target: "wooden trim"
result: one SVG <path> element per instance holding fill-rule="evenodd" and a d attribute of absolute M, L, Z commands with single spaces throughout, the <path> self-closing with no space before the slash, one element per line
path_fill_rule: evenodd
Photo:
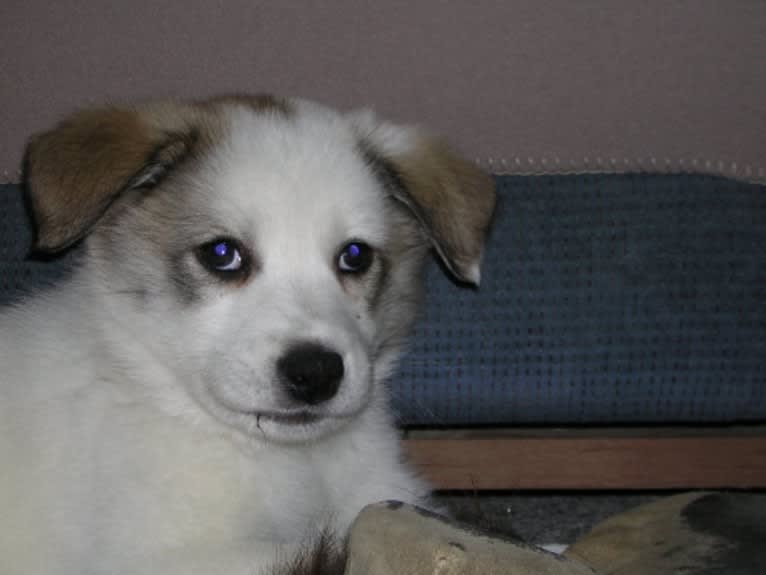
<path fill-rule="evenodd" d="M 410 438 L 403 440 L 405 453 L 423 476 L 438 489 L 455 490 L 571 490 L 616 489 L 762 488 L 766 487 L 766 435 L 724 437 L 548 437 Z"/>

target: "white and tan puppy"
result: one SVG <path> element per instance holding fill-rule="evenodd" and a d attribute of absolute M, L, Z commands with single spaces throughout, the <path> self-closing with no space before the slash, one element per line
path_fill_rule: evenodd
<path fill-rule="evenodd" d="M 200 102 L 162 102 L 81 112 L 32 140 L 27 155 L 27 192 L 37 228 L 36 250 L 56 253 L 82 241 L 83 256 L 71 280 L 0 313 L 0 574 L 255 574 L 269 569 L 324 527 L 341 536 L 363 505 L 383 499 L 421 502 L 428 492 L 400 460 L 396 434 L 388 415 L 384 388 L 418 309 L 422 262 L 432 247 L 458 279 L 477 284 L 484 236 L 495 200 L 490 178 L 417 130 L 381 122 L 369 113 L 342 114 L 313 103 L 262 96 L 231 96 Z"/>

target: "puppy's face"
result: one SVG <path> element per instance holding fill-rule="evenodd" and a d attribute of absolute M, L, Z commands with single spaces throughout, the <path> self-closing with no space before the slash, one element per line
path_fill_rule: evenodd
<path fill-rule="evenodd" d="M 269 111 L 257 113 L 238 105 L 219 111 L 214 133 L 200 136 L 209 139 L 160 183 L 114 208 L 90 239 L 92 255 L 113 303 L 120 306 L 116 317 L 170 367 L 209 413 L 248 432 L 279 440 L 304 439 L 341 425 L 369 405 L 376 382 L 389 370 L 392 353 L 415 311 L 417 272 L 427 241 L 415 219 L 393 198 L 353 134 L 339 118 L 294 104 L 291 112 Z"/>
<path fill-rule="evenodd" d="M 418 306 L 419 273 L 425 253 L 432 244 L 458 276 L 477 281 L 480 241 L 492 208 L 491 187 L 474 175 L 485 187 L 459 193 L 477 195 L 479 210 L 469 210 L 465 222 L 441 213 L 410 188 L 419 184 L 407 163 L 423 145 L 414 131 L 381 124 L 365 115 L 345 116 L 307 102 L 278 103 L 236 98 L 145 113 L 139 122 L 141 131 L 162 126 L 135 169 L 107 188 L 113 191 L 99 214 L 79 214 L 79 236 L 89 234 L 87 271 L 119 329 L 173 376 L 174 385 L 158 392 L 166 406 L 192 404 L 206 414 L 249 435 L 279 442 L 307 441 L 335 431 L 380 399 L 379 384 L 389 373 Z M 42 155 L 34 150 L 53 146 L 56 130 L 33 142 L 30 154 L 30 190 L 38 218 L 41 243 L 69 244 L 77 224 L 46 224 L 56 212 L 36 190 L 43 189 Z M 445 216 L 453 227 L 473 226 L 479 249 L 462 246 L 438 220 Z M 119 163 L 123 150 L 107 162 Z"/>

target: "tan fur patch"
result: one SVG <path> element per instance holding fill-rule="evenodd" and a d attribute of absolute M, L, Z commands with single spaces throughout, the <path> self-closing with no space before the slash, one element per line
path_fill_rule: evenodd
<path fill-rule="evenodd" d="M 253 95 L 240 93 L 233 93 L 214 97 L 205 101 L 202 105 L 237 104 L 249 107 L 254 111 L 258 113 L 273 111 L 285 116 L 292 115 L 292 110 L 287 100 L 270 94 L 257 94 Z"/>
<path fill-rule="evenodd" d="M 175 104 L 156 104 L 141 108 L 108 108 L 79 112 L 61 123 L 52 130 L 34 137 L 28 146 L 26 168 L 26 183 L 37 227 L 36 250 L 55 251 L 63 249 L 81 237 L 103 214 L 114 199 L 139 173 L 142 167 L 152 160 L 169 163 L 184 152 L 184 145 L 178 141 L 191 130 L 189 108 Z"/>
<path fill-rule="evenodd" d="M 288 101 L 269 95 L 232 94 L 216 97 L 201 102 L 157 101 L 133 107 L 96 109 L 76 113 L 49 131 L 35 136 L 27 148 L 25 177 L 37 229 L 36 250 L 52 252 L 62 250 L 85 235 L 124 189 L 139 178 L 142 170 L 154 162 L 158 168 L 169 167 L 188 153 L 194 134 L 207 141 L 214 140 L 219 124 L 218 113 L 228 105 L 244 105 L 258 113 L 274 111 L 287 116 L 291 113 Z"/>
<path fill-rule="evenodd" d="M 478 285 L 480 277 L 480 262 L 486 233 L 495 205 L 494 185 L 491 177 L 472 164 L 453 153 L 443 142 L 422 135 L 412 150 L 408 153 L 391 158 L 406 189 L 415 205 L 411 206 L 422 220 L 447 266 L 461 279 Z"/>

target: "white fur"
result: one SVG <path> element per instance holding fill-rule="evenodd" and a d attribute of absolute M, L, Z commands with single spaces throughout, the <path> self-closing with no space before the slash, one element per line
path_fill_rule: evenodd
<path fill-rule="evenodd" d="M 380 245 L 392 231 L 379 185 L 354 150 L 354 127 L 340 115 L 299 101 L 290 122 L 233 105 L 226 120 L 225 137 L 188 178 L 189 221 L 199 220 L 201 240 L 212 230 L 246 239 L 258 255 L 260 269 L 244 286 L 207 288 L 200 301 L 184 306 L 165 283 L 161 248 L 121 227 L 108 231 L 123 243 L 120 261 L 105 260 L 104 232 L 98 230 L 87 240 L 85 261 L 71 280 L 0 315 L 0 574 L 76 574 L 133 573 L 250 575 L 266 568 L 324 525 L 343 533 L 363 505 L 387 498 L 419 503 L 427 490 L 400 461 L 397 434 L 390 422 L 380 382 L 389 375 L 396 352 L 373 357 L 380 320 L 368 311 L 360 294 L 342 287 L 332 267 L 338 246 L 351 237 Z M 322 342 L 342 352 L 347 372 L 337 396 L 317 408 L 324 419 L 313 426 L 289 426 L 235 411 L 281 411 L 273 363 L 292 341 L 304 339 Z M 154 297 L 142 304 L 121 287 L 141 272 Z M 388 146 L 397 143 L 391 128 L 386 128 Z"/>

